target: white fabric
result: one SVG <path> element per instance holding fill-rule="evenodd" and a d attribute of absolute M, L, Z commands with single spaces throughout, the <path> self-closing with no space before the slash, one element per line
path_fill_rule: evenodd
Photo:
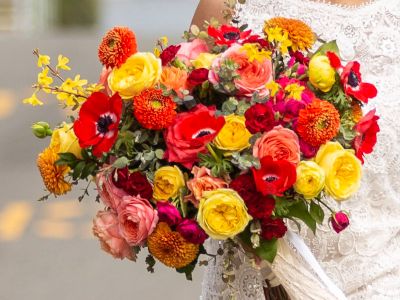
<path fill-rule="evenodd" d="M 309 0 L 247 0 L 246 4 L 238 7 L 241 19 L 257 32 L 261 32 L 265 20 L 275 16 L 298 18 L 306 22 L 325 40 L 339 39 L 344 46 L 344 56 L 349 59 L 353 58 L 361 62 L 364 81 L 376 84 L 380 94 L 365 107 L 367 111 L 375 107 L 381 117 L 380 124 L 381 130 L 375 152 L 366 158 L 362 186 L 358 194 L 350 200 L 339 204 L 330 200 L 331 206 L 351 212 L 351 226 L 339 235 L 332 231 L 327 224 L 318 228 L 316 237 L 304 227 L 300 234 L 332 281 L 345 293 L 348 299 L 391 300 L 400 299 L 400 135 L 400 0 L 375 0 L 359 7 L 350 7 Z M 336 299 L 327 290 L 318 277 L 286 238 L 280 242 L 279 253 L 272 267 L 273 271 L 293 299 Z M 267 268 L 256 270 L 241 253 L 237 253 L 237 257 L 242 263 L 237 266 L 235 283 L 229 287 L 222 283 L 221 274 L 223 268 L 221 259 L 207 268 L 203 285 L 203 300 L 228 299 L 230 294 L 235 294 L 237 299 L 264 299 L 262 285 Z M 212 241 L 210 249 L 219 247 Z"/>

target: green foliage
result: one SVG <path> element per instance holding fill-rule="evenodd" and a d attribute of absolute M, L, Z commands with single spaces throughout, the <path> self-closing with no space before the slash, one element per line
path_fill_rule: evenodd
<path fill-rule="evenodd" d="M 252 248 L 251 236 L 251 233 L 248 227 L 245 231 L 240 234 L 240 237 L 244 243 L 253 249 L 254 253 L 261 258 L 271 263 L 273 263 L 277 253 L 277 239 L 267 240 L 261 238 L 260 241 L 260 246 L 256 248 Z"/>
<path fill-rule="evenodd" d="M 310 213 L 306 201 L 298 201 L 297 203 L 288 207 L 288 216 L 296 218 L 302 220 L 314 233 L 315 235 L 316 229 L 316 222 L 315 220 Z"/>
<path fill-rule="evenodd" d="M 251 153 L 247 153 L 241 154 L 238 152 L 233 152 L 232 155 L 231 163 L 241 170 L 244 171 L 249 169 L 252 167 L 259 168 L 260 166 L 260 162 L 258 158 L 254 157 Z"/>
<path fill-rule="evenodd" d="M 325 214 L 323 210 L 320 205 L 319 205 L 313 201 L 313 202 L 310 203 L 310 214 L 312 218 L 317 222 L 315 223 L 322 224 L 325 216 Z"/>
<path fill-rule="evenodd" d="M 153 256 L 149 254 L 146 258 L 145 261 L 147 265 L 147 271 L 151 273 L 154 273 L 154 267 L 156 263 L 156 261 Z"/>
<path fill-rule="evenodd" d="M 224 176 L 228 176 L 233 170 L 233 166 L 229 158 L 224 157 L 223 152 L 212 146 L 208 143 L 207 147 L 210 152 L 205 154 L 200 152 L 198 156 L 200 160 L 199 164 L 211 170 L 212 175 L 215 177 L 219 177 L 224 178 Z"/>
<path fill-rule="evenodd" d="M 73 154 L 68 152 L 64 153 L 59 153 L 59 158 L 56 163 L 56 165 L 65 165 L 71 168 L 71 175 L 73 180 L 83 179 L 87 179 L 91 175 L 95 175 L 98 168 L 98 164 L 96 160 L 91 156 L 87 150 L 83 150 L 82 152 L 83 160 L 79 159 Z"/>
<path fill-rule="evenodd" d="M 339 49 L 336 40 L 333 40 L 333 41 L 326 43 L 323 44 L 315 53 L 315 55 L 326 55 L 328 51 L 329 52 L 333 52 L 337 54 L 339 54 Z"/>

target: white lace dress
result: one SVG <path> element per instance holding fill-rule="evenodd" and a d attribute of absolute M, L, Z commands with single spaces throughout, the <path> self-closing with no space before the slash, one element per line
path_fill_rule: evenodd
<path fill-rule="evenodd" d="M 371 300 L 400 299 L 400 127 L 400 0 L 375 0 L 358 7 L 348 7 L 309 0 L 247 0 L 245 4 L 238 7 L 242 22 L 246 23 L 257 32 L 261 32 L 265 20 L 275 16 L 299 18 L 307 23 L 325 40 L 339 39 L 349 41 L 354 47 L 355 53 L 347 49 L 345 57 L 360 61 L 364 80 L 376 84 L 380 94 L 364 109 L 368 110 L 375 108 L 381 117 L 380 122 L 381 131 L 378 136 L 378 143 L 373 154 L 367 156 L 364 171 L 363 183 L 359 193 L 352 199 L 341 204 L 331 203 L 338 209 L 351 211 L 351 226 L 339 235 L 328 228 L 327 224 L 319 228 L 316 237 L 309 231 L 303 228 L 300 234 L 332 281 L 345 293 L 348 299 L 366 299 Z M 229 299 L 232 294 L 239 300 L 246 299 L 264 299 L 262 285 L 269 268 L 257 269 L 240 253 L 235 253 L 236 259 L 240 262 L 235 269 L 236 280 L 232 286 L 228 286 L 222 282 L 223 259 L 218 259 L 216 264 L 211 263 L 207 268 L 203 284 L 202 300 Z M 287 241 L 282 241 L 272 269 L 279 280 L 285 287 L 292 299 L 335 299 L 316 275 Z M 210 249 L 215 252 L 218 247 L 217 242 L 211 242 Z"/>

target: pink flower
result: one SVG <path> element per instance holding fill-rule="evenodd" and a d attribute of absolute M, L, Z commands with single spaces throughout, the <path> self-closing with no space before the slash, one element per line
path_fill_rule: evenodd
<path fill-rule="evenodd" d="M 168 202 L 158 201 L 157 204 L 157 208 L 158 212 L 159 222 L 163 222 L 167 223 L 170 227 L 175 226 L 180 223 L 182 219 L 180 214 L 177 208 L 173 205 Z"/>
<path fill-rule="evenodd" d="M 195 244 L 203 244 L 204 242 L 208 237 L 204 230 L 201 228 L 195 220 L 187 219 L 186 219 L 180 223 L 177 228 L 177 231 L 189 242 Z"/>
<path fill-rule="evenodd" d="M 157 212 L 146 199 L 142 198 L 139 196 L 126 196 L 120 204 L 117 211 L 118 214 L 119 228 L 120 233 L 131 246 L 137 246 L 142 245 L 153 231 L 158 221 L 158 217 Z"/>
<path fill-rule="evenodd" d="M 342 211 L 332 214 L 332 215 L 330 219 L 331 224 L 334 230 L 338 233 L 339 233 L 348 227 L 350 223 L 349 220 L 349 219 L 346 213 Z"/>
<path fill-rule="evenodd" d="M 197 208 L 202 196 L 204 191 L 209 191 L 221 188 L 225 188 L 229 185 L 224 181 L 222 179 L 211 176 L 211 171 L 205 167 L 200 167 L 194 166 L 192 170 L 192 174 L 194 175 L 194 178 L 188 181 L 187 184 L 188 189 L 191 191 L 191 194 L 184 199 L 191 201 Z"/>
<path fill-rule="evenodd" d="M 96 183 L 98 191 L 100 198 L 105 205 L 115 211 L 121 202 L 123 197 L 128 196 L 128 195 L 124 190 L 117 188 L 114 184 L 112 180 L 112 173 L 104 171 L 98 173 L 96 177 Z"/>
<path fill-rule="evenodd" d="M 108 78 L 113 69 L 112 68 L 108 68 L 104 66 L 103 67 L 102 71 L 100 75 L 99 84 L 102 84 L 105 88 L 106 94 L 108 95 L 112 95 L 112 92 L 109 86 L 108 82 Z"/>
<path fill-rule="evenodd" d="M 191 65 L 191 60 L 193 60 L 197 58 L 201 53 L 208 52 L 208 47 L 205 41 L 201 39 L 196 39 L 191 42 L 185 42 L 180 44 L 180 48 L 178 51 L 176 56 L 186 64 L 189 66 Z"/>
<path fill-rule="evenodd" d="M 101 248 L 106 252 L 110 254 L 115 258 L 123 259 L 126 258 L 134 261 L 136 260 L 136 256 L 124 238 L 119 234 L 118 225 L 117 215 L 112 211 L 99 211 L 93 221 L 93 234 L 100 240 Z"/>

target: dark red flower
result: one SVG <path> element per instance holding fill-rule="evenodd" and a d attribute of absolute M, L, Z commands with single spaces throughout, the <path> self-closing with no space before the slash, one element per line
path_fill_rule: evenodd
<path fill-rule="evenodd" d="M 368 100 L 377 96 L 377 91 L 376 87 L 372 84 L 363 82 L 362 77 L 360 71 L 360 64 L 356 61 L 350 62 L 345 66 L 343 66 L 341 60 L 336 54 L 332 52 L 328 52 L 327 55 L 333 68 L 335 68 L 339 74 L 346 94 L 352 96 L 361 102 L 368 103 Z"/>
<path fill-rule="evenodd" d="M 242 42 L 243 46 L 245 44 L 251 43 L 249 44 L 255 44 L 255 43 L 259 44 L 262 48 L 266 49 L 270 49 L 270 45 L 266 39 L 262 38 L 258 35 L 252 35 L 250 36 Z"/>
<path fill-rule="evenodd" d="M 303 65 L 309 66 L 310 59 L 309 57 L 304 55 L 301 51 L 295 51 L 290 50 L 290 56 L 295 59 L 295 61 Z"/>
<path fill-rule="evenodd" d="M 377 141 L 377 133 L 381 130 L 378 124 L 379 116 L 376 116 L 376 110 L 374 109 L 367 114 L 356 124 L 355 128 L 357 135 L 353 142 L 354 147 L 356 152 L 356 156 L 364 163 L 363 155 L 371 153 Z"/>
<path fill-rule="evenodd" d="M 122 109 L 122 100 L 118 93 L 114 94 L 110 99 L 106 94 L 99 92 L 95 92 L 84 102 L 79 112 L 79 118 L 74 123 L 74 131 L 82 148 L 93 146 L 93 154 L 99 158 L 104 152 L 108 152 L 114 144 L 118 136 L 118 128 L 121 117 Z"/>
<path fill-rule="evenodd" d="M 276 218 L 277 219 L 270 218 L 266 218 L 262 220 L 261 225 L 261 237 L 265 239 L 266 240 L 270 240 L 274 238 L 281 238 L 286 234 L 287 230 L 287 228 L 285 224 L 282 219 Z"/>
<path fill-rule="evenodd" d="M 170 46 L 163 50 L 161 54 L 160 53 L 160 58 L 162 62 L 162 65 L 165 66 L 175 58 L 178 52 L 181 47 L 181 45 L 170 45 Z"/>
<path fill-rule="evenodd" d="M 209 70 L 205 68 L 200 68 L 192 71 L 189 75 L 187 81 L 189 84 L 189 85 L 194 87 L 200 85 L 204 82 L 208 80 L 208 78 Z"/>
<path fill-rule="evenodd" d="M 122 169 L 116 169 L 113 178 L 113 182 L 115 186 L 123 190 L 128 194 L 132 196 L 139 196 L 146 199 L 151 200 L 153 192 L 152 187 L 149 182 L 146 176 L 139 172 L 134 172 L 130 173 L 127 167 L 126 167 Z"/>
<path fill-rule="evenodd" d="M 341 211 L 331 215 L 330 221 L 331 223 L 331 224 L 336 233 L 339 233 L 348 227 L 350 223 L 349 219 L 346 213 Z"/>
<path fill-rule="evenodd" d="M 252 168 L 253 175 L 257 189 L 262 194 L 265 196 L 270 195 L 282 196 L 285 191 L 292 187 L 296 180 L 296 166 L 292 163 L 285 160 L 274 160 L 271 156 L 267 156 L 261 159 L 261 169 Z"/>
<path fill-rule="evenodd" d="M 244 40 L 250 36 L 251 32 L 251 30 L 244 31 L 242 32 L 239 28 L 227 25 L 223 25 L 218 29 L 211 26 L 208 27 L 208 34 L 215 39 L 215 43 L 218 45 L 227 45 L 229 46 L 235 43 L 239 43 L 239 42 Z"/>
<path fill-rule="evenodd" d="M 246 119 L 245 123 L 248 130 L 253 134 L 260 132 L 266 132 L 271 130 L 277 123 L 275 119 L 275 114 L 272 107 L 271 103 L 267 102 L 262 104 L 258 103 L 252 106 L 246 111 L 244 115 Z"/>
<path fill-rule="evenodd" d="M 204 242 L 208 237 L 208 236 L 205 232 L 198 224 L 195 220 L 189 219 L 185 219 L 178 225 L 176 230 L 189 242 L 194 244 L 198 244 L 200 245 L 204 243 Z"/>

